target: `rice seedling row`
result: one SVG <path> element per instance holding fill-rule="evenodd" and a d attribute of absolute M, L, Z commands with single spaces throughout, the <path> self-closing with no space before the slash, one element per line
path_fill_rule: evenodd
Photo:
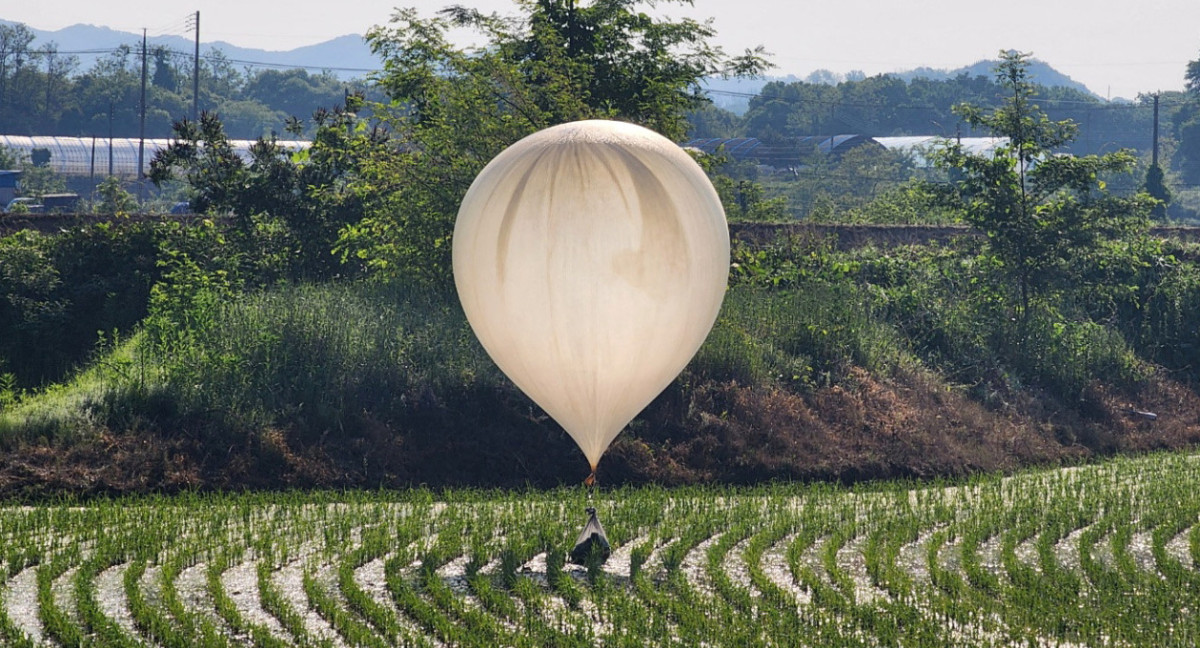
<path fill-rule="evenodd" d="M 1193 455 L 1155 455 L 1090 466 L 935 484 L 896 483 L 844 488 L 821 485 L 771 485 L 752 488 L 622 489 L 600 492 L 592 502 L 577 489 L 514 493 L 466 491 L 338 492 L 147 497 L 0 509 L 0 644 L 13 646 L 224 647 L 547 646 L 741 645 L 816 646 L 1195 646 L 1200 640 L 1200 459 Z M 569 565 L 567 555 L 589 502 L 598 509 L 615 551 L 607 564 Z"/>

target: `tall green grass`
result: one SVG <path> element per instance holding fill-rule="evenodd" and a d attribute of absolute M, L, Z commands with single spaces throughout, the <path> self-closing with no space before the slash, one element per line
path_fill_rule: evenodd
<path fill-rule="evenodd" d="M 436 404 L 472 407 L 474 394 L 512 389 L 472 335 L 454 295 L 394 285 L 335 283 L 284 285 L 265 291 L 222 299 L 196 300 L 186 321 L 153 316 L 139 334 L 110 344 L 87 369 L 64 384 L 25 398 L 0 411 L 0 442 L 45 439 L 66 442 L 90 431 L 202 420 L 210 428 L 240 434 L 283 425 L 309 439 L 362 426 L 368 419 L 385 423 L 411 408 Z M 913 361 L 901 336 L 879 316 L 878 309 L 851 285 L 815 281 L 779 291 L 739 284 L 730 289 L 717 324 L 690 367 L 694 379 L 735 380 L 746 385 L 775 384 L 804 388 L 840 381 L 854 365 L 885 374 L 900 363 Z"/>
<path fill-rule="evenodd" d="M 208 412 L 224 418 L 228 426 L 253 429 L 287 422 L 311 435 L 341 431 L 362 412 L 387 413 L 432 395 L 468 390 L 479 381 L 498 381 L 497 371 L 474 339 L 457 304 L 442 294 L 371 284 L 290 285 L 216 304 L 206 324 L 177 337 L 160 336 L 157 361 L 165 369 L 166 387 L 185 412 Z"/>
<path fill-rule="evenodd" d="M 783 289 L 770 289 L 749 285 L 734 285 L 727 293 L 720 317 L 692 364 L 692 370 L 699 375 L 719 380 L 734 380 L 747 385 L 777 384 L 805 388 L 839 382 L 845 378 L 850 368 L 857 366 L 885 376 L 915 360 L 896 328 L 885 321 L 871 297 L 847 281 L 834 283 L 813 280 Z"/>
<path fill-rule="evenodd" d="M 99 429 L 202 419 L 211 427 L 244 432 L 282 424 L 311 437 L 343 430 L 366 414 L 380 416 L 441 395 L 468 392 L 482 383 L 494 386 L 501 376 L 475 340 L 453 296 L 371 284 L 325 284 L 321 285 L 286 285 L 267 291 L 207 302 L 204 313 L 186 326 L 171 319 L 152 319 L 143 331 L 104 350 L 90 366 L 65 383 L 18 400 L 0 411 L 0 443 L 39 440 L 66 442 Z"/>

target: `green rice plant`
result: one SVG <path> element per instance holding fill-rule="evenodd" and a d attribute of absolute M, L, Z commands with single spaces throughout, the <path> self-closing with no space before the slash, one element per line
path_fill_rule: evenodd
<path fill-rule="evenodd" d="M 236 604 L 226 591 L 221 580 L 222 573 L 241 557 L 240 553 L 224 553 L 209 564 L 205 574 L 207 591 L 214 603 L 217 614 L 224 620 L 235 633 L 248 637 L 253 645 L 259 648 L 282 648 L 287 643 L 275 636 L 266 628 L 256 623 L 251 622 L 244 618 Z"/>
<path fill-rule="evenodd" d="M 1170 515 L 1154 529 L 1152 537 L 1152 553 L 1158 569 L 1167 580 L 1177 585 L 1196 583 L 1196 574 L 1185 565 L 1190 562 L 1190 556 L 1186 563 L 1167 553 L 1167 543 L 1194 525 L 1200 517 L 1200 509 L 1193 506 L 1173 508 Z"/>
<path fill-rule="evenodd" d="M 36 648 L 36 644 L 8 615 L 5 597 L 5 587 L 9 577 L 8 573 L 0 572 L 0 637 L 6 645 L 10 645 L 14 648 Z"/>
<path fill-rule="evenodd" d="M 74 592 L 82 623 L 83 629 L 98 641 L 100 645 L 118 648 L 138 648 L 141 644 L 101 612 L 96 598 L 95 579 L 102 571 L 117 564 L 124 558 L 123 554 L 110 550 L 102 553 L 98 552 L 80 566 L 74 576 Z"/>
<path fill-rule="evenodd" d="M 379 556 L 360 551 L 348 553 L 338 568 L 338 588 L 345 600 L 349 610 L 359 615 L 389 642 L 399 642 L 411 645 L 428 643 L 423 636 L 413 637 L 399 622 L 395 614 L 378 603 L 354 582 L 354 569 Z"/>
<path fill-rule="evenodd" d="M 191 642 L 195 645 L 215 648 L 228 646 L 229 642 L 213 622 L 205 616 L 193 613 L 185 608 L 176 588 L 176 581 L 179 574 L 186 565 L 189 556 L 194 547 L 175 553 L 160 567 L 161 604 L 170 614 L 170 624 L 178 636 L 185 637 L 185 641 Z"/>
<path fill-rule="evenodd" d="M 345 642 L 353 646 L 363 646 L 369 648 L 382 648 L 388 646 L 388 642 L 373 631 L 370 626 L 362 622 L 340 605 L 332 594 L 325 590 L 306 569 L 303 576 L 303 585 L 304 591 L 312 608 L 335 629 Z"/>
<path fill-rule="evenodd" d="M 1200 580 L 1190 563 L 1200 501 L 1200 462 L 1192 455 L 1152 455 L 1060 470 L 1028 471 L 1006 477 L 984 476 L 958 482 L 873 484 L 851 489 L 819 484 L 779 484 L 750 488 L 618 489 L 594 502 L 613 529 L 614 547 L 632 557 L 629 580 L 608 565 L 594 582 L 562 565 L 584 496 L 575 489 L 515 493 L 495 491 L 200 494 L 51 503 L 39 507 L 0 506 L 0 530 L 7 565 L 0 582 L 36 564 L 37 611 L 41 632 L 58 645 L 269 646 L 507 645 L 518 646 L 760 645 L 894 646 L 1120 645 L 1193 646 L 1200 634 L 1192 602 L 1200 599 Z M 262 608 L 279 621 L 286 636 L 252 628 L 220 586 L 222 573 L 252 555 Z M 308 611 L 285 600 L 272 575 L 299 560 L 307 605 L 339 634 L 332 640 L 311 636 L 302 617 Z M 123 583 L 134 632 L 119 626 L 101 612 L 96 576 L 124 565 Z M 356 580 L 360 566 L 381 559 L 392 607 L 371 598 Z M 32 643 L 14 620 L 0 613 L 0 642 L 24 647 Z M 192 568 L 202 571 L 206 597 L 183 589 L 194 585 Z M 547 563 L 545 579 L 525 566 L 543 552 Z M 788 574 L 769 573 L 768 559 L 785 565 Z M 1078 547 L 1079 565 L 1061 561 Z M 983 559 L 995 550 L 1000 570 Z M 60 594 L 64 581 L 71 585 L 70 600 Z M 503 560 L 513 564 L 506 585 Z M 922 551 L 918 565 L 905 562 Z M 333 572 L 332 584 L 317 576 Z"/>
<path fill-rule="evenodd" d="M 68 551 L 56 553 L 48 563 L 39 567 L 37 574 L 37 597 L 39 618 L 48 636 L 53 637 L 59 644 L 73 648 L 89 645 L 87 637 L 77 620 L 56 602 L 52 584 L 80 559 L 78 545 L 71 545 Z"/>
<path fill-rule="evenodd" d="M 1195 524 L 1189 534 L 1189 539 L 1188 546 L 1193 568 L 1200 569 L 1200 524 Z"/>

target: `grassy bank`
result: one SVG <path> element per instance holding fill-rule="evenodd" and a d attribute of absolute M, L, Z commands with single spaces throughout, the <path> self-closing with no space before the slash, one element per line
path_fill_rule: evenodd
<path fill-rule="evenodd" d="M 767 479 L 867 479 L 956 475 L 1083 460 L 1116 452 L 1188 447 L 1200 441 L 1200 405 L 1187 343 L 1200 307 L 1199 281 L 1185 249 L 1100 307 L 1073 292 L 1038 302 L 1017 321 L 989 267 L 971 252 L 976 242 L 839 251 L 820 240 L 794 238 L 736 251 L 731 286 L 713 332 L 688 368 L 623 433 L 601 464 L 601 477 L 611 483 L 751 483 Z M 128 334 L 109 335 L 87 367 L 57 385 L 8 397 L 0 413 L 0 492 L 117 492 L 155 489 L 316 486 L 573 484 L 587 467 L 567 436 L 496 369 L 472 336 L 451 291 L 363 282 L 291 283 L 242 292 L 189 277 L 187 300 L 167 302 Z M 180 287 L 163 286 L 155 295 L 180 294 Z"/>

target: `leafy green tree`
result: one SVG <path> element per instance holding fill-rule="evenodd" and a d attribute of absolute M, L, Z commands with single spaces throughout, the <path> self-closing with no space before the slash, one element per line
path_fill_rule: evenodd
<path fill-rule="evenodd" d="M 318 107 L 339 105 L 344 101 L 347 85 L 330 73 L 313 74 L 301 69 L 288 70 L 263 70 L 250 75 L 242 86 L 241 93 L 242 100 L 251 100 L 278 112 L 293 116 L 308 116 Z"/>
<path fill-rule="evenodd" d="M 1188 91 L 1195 94 L 1200 95 L 1200 57 L 1196 60 L 1189 61 L 1186 68 L 1185 75 L 1185 86 Z"/>
<path fill-rule="evenodd" d="M 34 52 L 36 60 L 45 66 L 45 72 L 42 76 L 43 99 L 41 108 L 48 115 L 56 115 L 62 113 L 65 103 L 70 100 L 68 92 L 72 88 L 68 76 L 79 64 L 78 56 L 72 55 L 64 55 L 59 52 L 57 44 L 52 42 L 43 46 Z"/>
<path fill-rule="evenodd" d="M 11 25 L 0 25 L 0 128 L 11 133 L 14 119 L 20 114 L 14 111 L 22 94 L 14 92 L 14 87 L 29 58 L 29 48 L 35 37 L 32 31 L 25 25 L 19 23 Z"/>
<path fill-rule="evenodd" d="M 107 214 L 127 214 L 133 212 L 138 206 L 136 198 L 122 187 L 119 179 L 113 176 L 108 176 L 98 185 L 97 190 L 100 199 L 95 208 L 98 213 Z"/>
<path fill-rule="evenodd" d="M 1103 179 L 1104 174 L 1129 173 L 1137 161 L 1128 151 L 1086 156 L 1054 155 L 1054 151 L 1071 141 L 1077 130 L 1072 122 L 1050 120 L 1034 101 L 1035 87 L 1027 79 L 1028 53 L 1002 52 L 996 80 L 1008 93 L 1003 105 L 989 111 L 973 105 L 961 105 L 957 112 L 966 123 L 1008 140 L 991 155 L 971 153 L 951 140 L 935 157 L 941 167 L 959 172 L 961 178 L 947 195 L 963 212 L 965 220 L 987 237 L 986 253 L 995 258 L 1015 292 L 1018 320 L 1025 323 L 1032 301 L 1054 288 L 1068 285 L 1093 265 L 1090 261 L 1110 242 L 1136 237 L 1146 229 L 1151 202 L 1145 194 L 1123 197 L 1110 194 Z"/>
<path fill-rule="evenodd" d="M 152 84 L 169 92 L 176 92 L 179 88 L 179 73 L 171 60 L 171 52 L 166 46 L 158 46 L 151 49 L 150 53 L 153 58 L 153 73 L 151 77 Z"/>
<path fill-rule="evenodd" d="M 20 162 L 20 156 L 18 152 L 2 145 L 0 145 L 0 170 L 9 170 L 16 169 Z"/>
<path fill-rule="evenodd" d="M 261 138 L 251 147 L 249 162 L 236 154 L 217 114 L 205 112 L 197 123 L 184 119 L 176 124 L 176 139 L 151 161 L 150 179 L 158 185 L 178 178 L 187 182 L 191 207 L 199 213 L 212 212 L 232 216 L 231 246 L 238 252 L 247 275 L 266 282 L 276 278 L 328 278 L 345 270 L 330 252 L 341 228 L 361 218 L 364 201 L 370 201 L 378 192 L 350 190 L 349 178 L 360 175 L 360 166 L 371 157 L 372 149 L 383 147 L 388 139 L 382 131 L 368 129 L 353 111 L 361 98 L 350 97 L 351 110 L 318 111 L 315 117 L 318 129 L 308 150 L 296 151 L 274 138 Z"/>
<path fill-rule="evenodd" d="M 135 137 L 138 133 L 138 106 L 140 83 L 140 75 L 135 66 L 135 59 L 132 48 L 126 45 L 117 48 L 112 52 L 98 60 L 91 68 L 77 79 L 76 90 L 80 106 L 85 116 L 79 126 L 79 132 L 107 137 L 110 132 L 116 137 Z M 164 136 L 168 133 L 157 133 L 148 127 L 147 135 Z"/>
<path fill-rule="evenodd" d="M 221 101 L 211 112 L 220 115 L 224 129 L 234 139 L 255 139 L 259 137 L 270 137 L 284 122 L 289 115 L 281 111 L 277 111 L 255 100 Z"/>
<path fill-rule="evenodd" d="M 345 259 L 360 259 L 384 274 L 404 274 L 438 282 L 449 281 L 450 237 L 459 201 L 480 169 L 500 151 L 527 134 L 558 123 L 587 118 L 623 119 L 644 125 L 678 141 L 686 135 L 688 113 L 706 104 L 700 81 L 712 74 L 755 74 L 765 67 L 760 50 L 730 58 L 708 42 L 715 32 L 709 24 L 686 19 L 675 21 L 655 19 L 639 11 L 641 0 L 598 0 L 585 5 L 575 0 L 520 0 L 518 17 L 489 16 L 462 6 L 450 7 L 432 18 L 423 18 L 413 9 L 399 11 L 391 24 L 370 31 L 366 38 L 385 66 L 378 80 L 399 108 L 386 113 L 381 107 L 375 111 L 407 146 L 363 161 L 357 186 L 362 193 L 384 191 L 363 220 L 345 231 L 338 249 Z M 452 45 L 446 33 L 455 28 L 469 28 L 481 33 L 486 43 L 468 52 Z"/>
<path fill-rule="evenodd" d="M 791 220 L 787 207 L 787 198 L 783 196 L 767 198 L 762 184 L 758 180 L 757 166 L 751 162 L 740 162 L 733 160 L 720 149 L 714 154 L 692 152 L 693 156 L 709 176 L 721 200 L 727 219 L 731 222 L 780 222 Z"/>
<path fill-rule="evenodd" d="M 39 198 L 46 194 L 64 192 L 66 188 L 65 178 L 46 163 L 39 164 L 37 158 L 21 160 L 20 167 L 22 172 L 21 179 L 21 190 L 24 195 Z M 32 153 L 37 154 L 41 149 L 34 149 Z M 45 162 L 49 161 L 48 155 Z"/>
<path fill-rule="evenodd" d="M 735 180 L 727 176 L 720 175 L 713 177 L 713 184 L 722 201 L 729 222 L 784 222 L 790 220 L 787 208 L 787 198 L 782 196 L 766 199 L 762 184 L 751 180 Z"/>

